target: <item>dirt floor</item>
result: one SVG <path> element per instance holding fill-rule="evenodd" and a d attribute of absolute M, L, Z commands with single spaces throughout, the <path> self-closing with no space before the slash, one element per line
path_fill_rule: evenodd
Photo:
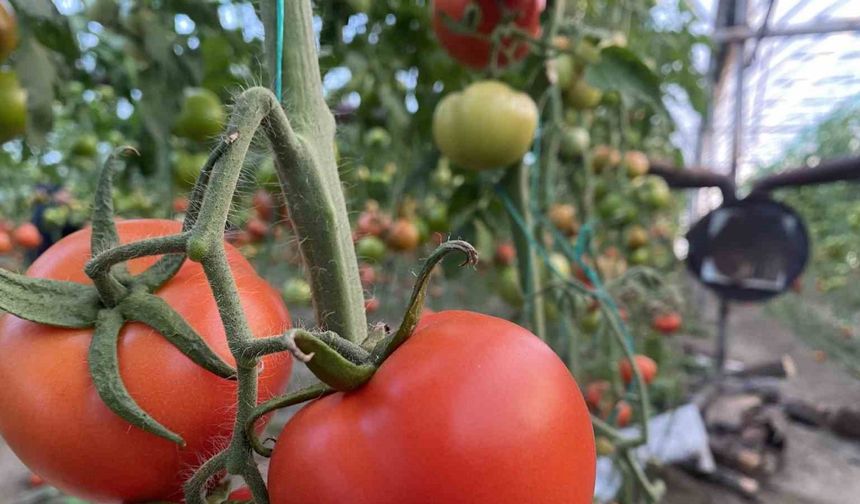
<path fill-rule="evenodd" d="M 784 468 L 768 481 L 759 501 L 769 504 L 844 504 L 855 501 L 860 493 L 860 442 L 845 440 L 826 431 L 805 427 L 795 423 L 787 423 L 788 444 Z M 799 340 L 790 330 L 774 320 L 763 316 L 761 307 L 734 307 L 731 313 L 729 329 L 729 357 L 745 363 L 762 362 L 784 354 L 790 355 L 797 364 L 798 376 L 783 383 L 782 393 L 785 398 L 798 398 L 831 406 L 846 405 L 860 405 L 860 382 L 835 364 L 816 360 L 815 350 Z M 666 502 L 670 504 L 733 504 L 747 501 L 719 487 L 698 481 L 679 471 L 671 470 L 666 476 L 669 491 Z"/>
<path fill-rule="evenodd" d="M 787 436 L 789 441 L 785 467 L 767 483 L 760 501 L 766 504 L 843 504 L 855 501 L 860 492 L 860 443 L 844 440 L 827 432 L 789 423 Z M 799 340 L 790 330 L 774 320 L 765 317 L 760 307 L 738 307 L 733 310 L 730 325 L 730 357 L 748 363 L 764 361 L 776 355 L 790 354 L 798 366 L 798 376 L 784 383 L 782 392 L 786 398 L 800 398 L 829 405 L 860 404 L 860 380 L 851 377 L 841 368 L 830 362 L 816 361 L 815 350 Z M 664 475 L 669 488 L 666 502 L 670 504 L 738 504 L 746 501 L 720 487 L 699 481 L 678 470 L 670 470 Z M 20 498 L 25 490 L 28 472 L 6 446 L 0 440 L 0 504 L 30 504 L 33 500 Z"/>

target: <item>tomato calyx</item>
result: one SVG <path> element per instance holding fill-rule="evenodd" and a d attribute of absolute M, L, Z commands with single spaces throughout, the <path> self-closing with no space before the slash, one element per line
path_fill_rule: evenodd
<path fill-rule="evenodd" d="M 426 261 L 417 279 L 405 314 L 398 331 L 390 335 L 383 329 L 370 332 L 368 337 L 360 345 L 351 342 L 330 331 L 319 333 L 298 329 L 289 330 L 284 336 L 283 344 L 296 358 L 305 362 L 311 372 L 326 385 L 337 391 L 355 390 L 369 381 L 379 366 L 401 346 L 411 336 L 418 324 L 425 301 L 426 292 L 432 270 L 444 257 L 453 252 L 459 252 L 465 255 L 466 259 L 460 266 L 476 264 L 478 259 L 477 252 L 469 243 L 459 240 L 443 242 Z"/>
<path fill-rule="evenodd" d="M 461 252 L 466 257 L 461 266 L 474 265 L 478 262 L 477 251 L 468 243 L 459 239 L 442 243 L 425 262 L 418 276 L 404 317 L 398 330 L 392 334 L 384 324 L 371 329 L 367 338 L 359 346 L 330 331 L 316 333 L 302 329 L 291 329 L 280 337 L 258 340 L 255 344 L 259 355 L 285 350 L 289 350 L 296 358 L 305 362 L 309 370 L 322 382 L 271 400 L 256 407 L 245 426 L 246 435 L 255 451 L 265 456 L 270 456 L 272 450 L 264 445 L 255 434 L 254 427 L 256 421 L 275 410 L 324 396 L 339 391 L 355 390 L 368 382 L 382 363 L 396 351 L 414 333 L 420 319 L 425 302 L 426 292 L 433 269 L 444 257 L 454 252 Z"/>
<path fill-rule="evenodd" d="M 153 293 L 177 273 L 185 259 L 184 250 L 187 233 L 121 245 L 113 214 L 112 187 L 113 175 L 121 155 L 138 153 L 132 147 L 119 148 L 109 157 L 99 176 L 92 219 L 91 259 L 84 269 L 94 285 L 57 280 L 34 278 L 0 269 L 0 309 L 21 318 L 46 325 L 69 328 L 94 328 L 88 354 L 89 371 L 98 395 L 109 409 L 135 427 L 184 446 L 182 437 L 163 426 L 140 407 L 126 389 L 119 371 L 118 352 L 118 337 L 126 322 L 139 322 L 150 326 L 193 362 L 221 378 L 236 379 L 236 370 L 220 358 L 203 339 L 166 301 Z M 136 277 L 130 274 L 125 263 L 132 258 L 167 253 L 147 270 Z M 192 226 L 197 214 L 193 208 L 187 215 L 183 228 Z M 204 189 L 195 187 L 198 200 Z M 208 179 L 205 175 L 199 183 L 205 184 Z M 210 158 L 209 169 L 215 160 Z"/>

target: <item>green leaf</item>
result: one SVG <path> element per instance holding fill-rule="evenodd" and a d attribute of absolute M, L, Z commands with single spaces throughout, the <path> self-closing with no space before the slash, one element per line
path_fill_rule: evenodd
<path fill-rule="evenodd" d="M 24 26 L 28 33 L 33 35 L 41 44 L 50 49 L 63 55 L 71 62 L 80 56 L 78 45 L 70 27 L 68 18 L 59 13 L 54 4 L 49 0 L 22 0 L 14 2 L 16 11 L 21 19 Z M 25 40 L 33 37 L 24 37 Z"/>
<path fill-rule="evenodd" d="M 126 320 L 140 322 L 149 326 L 158 332 L 174 346 L 196 364 L 222 378 L 232 378 L 236 376 L 236 370 L 220 358 L 206 343 L 198 333 L 175 311 L 164 300 L 157 296 L 145 293 L 134 293 L 126 297 L 118 306 Z"/>
<path fill-rule="evenodd" d="M 601 57 L 599 62 L 589 67 L 586 71 L 586 79 L 588 83 L 605 91 L 617 90 L 627 99 L 645 101 L 665 113 L 665 108 L 663 104 L 659 77 L 647 66 L 641 60 L 635 53 L 625 48 L 614 46 L 601 50 Z"/>
<path fill-rule="evenodd" d="M 28 107 L 27 141 L 34 146 L 40 146 L 44 144 L 46 135 L 51 129 L 53 124 L 53 112 L 52 108 L 55 96 L 54 87 L 57 76 L 54 65 L 47 50 L 33 38 L 25 38 L 18 48 L 15 67 L 20 80 L 27 91 Z"/>
<path fill-rule="evenodd" d="M 29 277 L 0 269 L 0 309 L 21 318 L 35 322 L 54 326 L 70 328 L 84 328 L 94 326 L 101 306 L 98 294 L 94 287 L 77 283 Z"/>
<path fill-rule="evenodd" d="M 119 370 L 117 345 L 119 334 L 125 322 L 118 310 L 102 310 L 99 314 L 88 355 L 89 368 L 97 393 L 108 408 L 129 423 L 145 431 L 184 446 L 185 442 L 179 435 L 169 430 L 144 411 L 130 395 L 123 382 Z"/>

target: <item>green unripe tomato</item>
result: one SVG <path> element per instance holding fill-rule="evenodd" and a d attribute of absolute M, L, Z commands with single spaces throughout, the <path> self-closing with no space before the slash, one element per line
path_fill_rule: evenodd
<path fill-rule="evenodd" d="M 14 71 L 8 71 L 0 70 L 0 143 L 10 140 L 24 133 L 26 129 L 27 111 L 27 94 L 26 90 L 22 88 Z"/>
<path fill-rule="evenodd" d="M 573 82 L 576 76 L 576 72 L 574 59 L 569 54 L 563 54 L 554 59 L 554 66 L 556 74 L 556 85 L 561 89 L 567 89 Z"/>
<path fill-rule="evenodd" d="M 644 227 L 636 225 L 629 228 L 626 232 L 626 244 L 629 249 L 634 250 L 646 246 L 650 240 L 649 232 Z"/>
<path fill-rule="evenodd" d="M 643 204 L 652 209 L 658 210 L 667 208 L 671 202 L 671 191 L 665 180 L 657 176 L 646 176 L 641 181 L 633 182 L 637 197 Z"/>
<path fill-rule="evenodd" d="M 312 294 L 310 285 L 303 279 L 294 278 L 286 281 L 282 288 L 282 295 L 286 303 L 290 305 L 300 304 L 305 305 L 310 303 L 312 299 Z"/>
<path fill-rule="evenodd" d="M 426 218 L 429 229 L 432 232 L 440 232 L 444 233 L 449 231 L 448 209 L 444 204 L 436 203 L 429 208 Z"/>
<path fill-rule="evenodd" d="M 530 147 L 537 126 L 538 114 L 537 106 L 529 95 L 516 91 L 500 81 L 486 80 L 471 84 L 462 91 L 449 94 L 440 101 L 433 114 L 433 136 L 436 144 L 442 153 L 455 163 L 469 169 L 480 170 L 507 166 L 521 159 Z"/>
<path fill-rule="evenodd" d="M 647 248 L 643 247 L 635 250 L 631 253 L 628 259 L 630 264 L 636 266 L 640 266 L 648 264 L 650 259 L 650 254 Z"/>
<path fill-rule="evenodd" d="M 585 333 L 590 334 L 594 334 L 600 327 L 603 319 L 602 312 L 598 309 L 593 309 L 585 314 L 585 316 L 580 319 L 580 326 Z"/>
<path fill-rule="evenodd" d="M 375 236 L 365 236 L 357 241 L 356 246 L 356 253 L 359 259 L 371 262 L 379 262 L 383 260 L 386 254 L 386 245 L 381 239 Z"/>
<path fill-rule="evenodd" d="M 185 92 L 183 104 L 175 126 L 175 133 L 179 136 L 200 142 L 207 140 L 221 133 L 225 120 L 225 111 L 219 97 L 212 91 L 202 88 L 187 88 Z"/>
<path fill-rule="evenodd" d="M 370 172 L 365 182 L 365 188 L 369 197 L 378 201 L 385 201 L 391 193 L 392 176 L 386 172 L 374 171 L 376 172 Z"/>
<path fill-rule="evenodd" d="M 187 190 L 192 188 L 208 158 L 207 154 L 201 153 L 191 153 L 187 151 L 178 151 L 175 155 L 173 166 L 174 181 L 179 187 Z"/>
<path fill-rule="evenodd" d="M 97 153 L 98 139 L 94 134 L 86 133 L 78 137 L 72 145 L 70 151 L 73 156 L 84 157 L 94 157 Z"/>
<path fill-rule="evenodd" d="M 381 127 L 373 127 L 366 132 L 363 139 L 365 146 L 373 148 L 387 148 L 391 143 L 392 139 L 390 133 L 385 129 Z"/>
<path fill-rule="evenodd" d="M 524 299 L 522 291 L 520 287 L 517 269 L 511 266 L 507 266 L 498 271 L 496 282 L 496 290 L 501 299 L 513 307 L 518 307 L 522 306 Z"/>
<path fill-rule="evenodd" d="M 589 84 L 582 78 L 575 80 L 571 86 L 567 88 L 565 95 L 566 100 L 573 108 L 581 110 L 593 108 L 600 104 L 604 93 L 599 89 L 594 87 Z"/>
<path fill-rule="evenodd" d="M 560 152 L 565 158 L 573 158 L 581 155 L 589 149 L 590 143 L 590 134 L 585 128 L 577 127 L 570 127 L 563 130 L 561 139 Z"/>
<path fill-rule="evenodd" d="M 596 64 L 600 59 L 600 49 L 595 44 L 588 40 L 584 39 L 578 42 L 574 50 L 577 59 L 584 64 Z"/>
<path fill-rule="evenodd" d="M 617 193 L 609 193 L 600 201 L 597 207 L 597 213 L 602 219 L 610 221 L 619 219 L 624 203 L 622 196 Z"/>
<path fill-rule="evenodd" d="M 430 233 L 430 228 L 428 223 L 425 219 L 418 217 L 413 218 L 413 223 L 418 232 L 418 240 L 419 244 L 424 243 L 429 239 Z"/>
<path fill-rule="evenodd" d="M 570 263 L 565 255 L 557 252 L 554 252 L 549 255 L 549 263 L 562 277 L 566 279 L 570 278 L 572 272 Z M 554 274 L 550 275 L 550 279 L 554 279 Z"/>

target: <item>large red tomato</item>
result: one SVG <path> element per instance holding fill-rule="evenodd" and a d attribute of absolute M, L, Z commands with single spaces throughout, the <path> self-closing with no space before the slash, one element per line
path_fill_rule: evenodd
<path fill-rule="evenodd" d="M 0 323 L 0 433 L 24 463 L 50 483 L 72 494 L 93 500 L 137 502 L 181 498 L 179 491 L 184 477 L 229 439 L 235 412 L 235 383 L 221 378 L 197 366 L 151 328 L 139 323 L 129 323 L 122 329 L 118 349 L 121 375 L 133 399 L 159 422 L 185 439 L 186 448 L 136 428 L 109 410 L 98 396 L 87 367 L 87 356 L 92 330 L 56 328 L 5 315 Z M 212 349 L 227 362 L 233 364 L 215 302 L 200 264 L 187 261 L 174 278 L 156 292 L 192 325 Z M 228 246 L 228 257 L 252 331 L 257 337 L 278 334 L 290 325 L 290 317 L 278 293 L 259 277 L 237 250 Z M 90 256 L 90 228 L 63 238 L 44 253 L 28 270 L 28 276 L 89 283 L 82 269 Z M 259 383 L 261 401 L 283 391 L 290 373 L 291 360 L 283 354 L 264 359 Z M 180 223 L 164 220 L 131 220 L 116 222 L 122 242 L 179 232 Z M 139 273 L 154 262 L 155 258 L 142 258 L 128 263 L 132 273 Z"/>
<path fill-rule="evenodd" d="M 523 504 L 591 504 L 595 477 L 595 445 L 588 411 L 574 379 L 553 351 L 528 331 L 508 321 L 468 311 L 444 311 L 422 317 L 415 334 L 385 362 L 367 384 L 354 392 L 335 394 L 308 404 L 288 423 L 278 439 L 271 462 L 268 483 L 272 503 L 359 504 Z"/>
<path fill-rule="evenodd" d="M 433 4 L 433 24 L 434 30 L 442 45 L 450 55 L 464 65 L 475 68 L 484 68 L 489 64 L 493 50 L 492 43 L 487 38 L 503 20 L 506 13 L 512 13 L 515 25 L 533 37 L 537 37 L 541 33 L 540 16 L 545 7 L 545 0 L 435 0 Z M 524 41 L 506 37 L 498 51 L 497 64 L 502 67 L 511 61 L 507 54 L 512 53 L 513 59 L 518 61 L 528 54 L 528 45 Z M 479 20 L 475 34 L 459 33 L 449 28 L 446 16 L 453 23 L 462 22 L 470 3 L 480 7 Z"/>

